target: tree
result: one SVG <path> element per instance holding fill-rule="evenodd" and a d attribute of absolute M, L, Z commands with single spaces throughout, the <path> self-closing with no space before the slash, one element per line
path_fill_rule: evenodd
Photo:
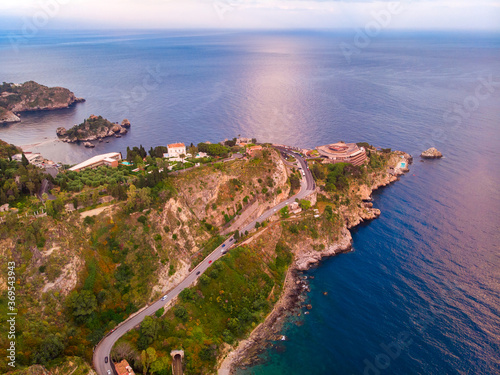
<path fill-rule="evenodd" d="M 64 349 L 64 345 L 60 337 L 56 335 L 51 335 L 46 337 L 38 349 L 34 356 L 34 362 L 40 364 L 45 365 L 49 361 L 58 357 L 62 353 Z"/>
<path fill-rule="evenodd" d="M 26 167 L 30 164 L 24 153 L 22 153 L 22 155 L 21 164 L 25 167 Z"/>
<path fill-rule="evenodd" d="M 287 218 L 291 215 L 289 215 L 289 210 L 288 206 L 286 206 L 281 209 L 280 210 L 280 214 L 282 218 Z"/>
<path fill-rule="evenodd" d="M 331 205 L 327 205 L 325 208 L 324 212 L 326 216 L 327 219 L 331 221 L 333 217 L 333 210 Z"/>
<path fill-rule="evenodd" d="M 154 318 L 150 316 L 146 316 L 140 325 L 140 336 L 137 344 L 140 349 L 144 349 L 151 345 L 157 337 L 158 330 L 159 328 L 158 321 Z"/>
<path fill-rule="evenodd" d="M 311 202 L 308 200 L 302 199 L 299 204 L 302 209 L 305 210 L 309 209 L 311 206 Z"/>
<path fill-rule="evenodd" d="M 170 373 L 170 368 L 171 364 L 168 357 L 164 356 L 159 358 L 151 364 L 150 370 L 151 374 L 155 374 L 162 375 L 168 373 Z"/>
<path fill-rule="evenodd" d="M 122 359 L 126 359 L 129 363 L 134 360 L 137 356 L 138 354 L 137 352 L 132 346 L 129 342 L 122 341 L 118 343 L 112 348 L 111 355 L 112 359 L 115 361 L 121 361 Z"/>
<path fill-rule="evenodd" d="M 148 349 L 142 351 L 141 354 L 141 359 L 143 366 L 143 374 L 146 375 L 148 370 L 152 363 L 156 361 L 157 359 L 157 354 L 155 349 L 151 347 L 146 348 Z"/>
<path fill-rule="evenodd" d="M 68 305 L 76 322 L 81 324 L 86 322 L 92 313 L 96 310 L 97 306 L 97 301 L 95 296 L 93 292 L 89 290 L 84 290 L 79 293 L 74 291 L 68 298 Z"/>
<path fill-rule="evenodd" d="M 174 310 L 174 314 L 178 319 L 182 320 L 186 320 L 188 316 L 188 313 L 185 307 L 183 306 L 177 306 Z"/>
<path fill-rule="evenodd" d="M 194 296 L 194 293 L 192 289 L 190 288 L 186 288 L 182 290 L 179 295 L 180 298 L 183 302 L 187 302 L 193 300 Z"/>

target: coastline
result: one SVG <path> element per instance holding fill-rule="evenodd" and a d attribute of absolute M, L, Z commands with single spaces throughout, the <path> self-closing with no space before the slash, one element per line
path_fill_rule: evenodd
<path fill-rule="evenodd" d="M 259 362 L 258 355 L 271 345 L 271 341 L 275 341 L 280 337 L 279 333 L 287 318 L 300 310 L 303 297 L 308 288 L 306 283 L 300 277 L 300 273 L 318 265 L 323 259 L 352 251 L 352 238 L 350 230 L 363 222 L 372 220 L 380 216 L 380 210 L 373 208 L 370 202 L 366 207 L 368 214 L 357 211 L 353 217 L 346 217 L 346 226 L 342 228 L 340 238 L 335 242 L 327 245 L 323 251 L 317 251 L 307 246 L 307 241 L 303 244 L 297 244 L 294 254 L 294 259 L 287 272 L 281 296 L 265 320 L 254 329 L 247 338 L 239 342 L 221 361 L 218 371 L 218 375 L 235 375 L 238 369 L 244 369 Z M 364 201 L 370 201 L 373 191 L 399 180 L 399 177 L 409 172 L 408 167 L 397 168 L 398 163 L 394 168 L 394 174 L 387 173 L 377 179 L 372 185 L 358 191 L 359 194 Z M 396 155 L 401 156 L 406 162 L 406 166 L 412 163 L 412 156 L 402 152 L 396 152 Z"/>

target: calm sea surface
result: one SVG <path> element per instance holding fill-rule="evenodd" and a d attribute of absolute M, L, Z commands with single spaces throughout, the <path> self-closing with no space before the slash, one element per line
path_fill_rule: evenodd
<path fill-rule="evenodd" d="M 354 251 L 328 260 L 307 274 L 315 276 L 308 299 L 313 307 L 309 315 L 301 315 L 301 327 L 291 320 L 282 332 L 288 337 L 263 354 L 264 363 L 241 372 L 247 374 L 500 374 L 500 41 L 499 35 L 415 34 L 386 35 L 375 39 L 347 60 L 339 46 L 343 42 L 354 46 L 353 34 L 307 33 L 195 33 L 181 32 L 140 34 L 86 33 L 58 35 L 44 32 L 13 49 L 7 33 L 0 34 L 0 81 L 15 82 L 34 80 L 47 86 L 65 86 L 88 101 L 66 110 L 22 115 L 22 123 L 0 127 L 0 139 L 20 145 L 40 144 L 32 149 L 56 161 L 75 163 L 100 152 L 125 151 L 127 146 L 142 145 L 147 148 L 178 141 L 198 143 L 243 135 L 305 147 L 337 141 L 366 141 L 374 145 L 403 150 L 415 155 L 431 146 L 436 146 L 446 158 L 420 163 L 418 158 L 402 180 L 376 193 L 374 204 L 383 211 L 380 218 L 354 231 Z M 93 113 L 117 122 L 127 117 L 133 125 L 129 134 L 89 150 L 55 141 L 55 128 L 79 123 Z"/>

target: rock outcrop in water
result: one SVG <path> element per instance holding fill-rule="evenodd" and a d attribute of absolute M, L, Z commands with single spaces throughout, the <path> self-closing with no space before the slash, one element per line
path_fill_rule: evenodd
<path fill-rule="evenodd" d="M 94 147 L 90 142 L 95 140 L 102 141 L 102 139 L 113 136 L 118 137 L 127 133 L 129 131 L 125 128 L 130 126 L 130 122 L 128 120 L 124 120 L 122 124 L 125 122 L 126 126 L 111 122 L 101 116 L 92 115 L 82 123 L 69 129 L 62 127 L 57 128 L 56 133 L 58 137 L 62 139 L 62 141 L 70 143 L 86 142 L 85 147 Z M 88 146 L 89 142 L 92 146 Z"/>
<path fill-rule="evenodd" d="M 86 99 L 76 97 L 74 93 L 65 88 L 59 87 L 50 88 L 32 81 L 29 81 L 22 84 L 4 83 L 0 86 L 0 123 L 8 123 L 22 121 L 16 114 L 23 112 L 60 109 L 67 108 L 75 103 L 82 102 Z"/>
<path fill-rule="evenodd" d="M 440 158 L 443 156 L 441 152 L 439 152 L 436 148 L 432 147 L 422 153 L 420 156 L 425 159 L 433 159 Z"/>
<path fill-rule="evenodd" d="M 21 121 L 19 117 L 17 116 L 12 112 L 4 108 L 0 107 L 0 124 L 8 123 L 12 123 Z"/>

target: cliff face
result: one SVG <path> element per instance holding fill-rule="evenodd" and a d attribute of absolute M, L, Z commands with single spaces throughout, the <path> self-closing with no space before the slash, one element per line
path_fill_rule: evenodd
<path fill-rule="evenodd" d="M 75 103 L 84 101 L 84 99 L 76 97 L 74 93 L 65 88 L 59 87 L 50 88 L 32 81 L 29 81 L 19 85 L 10 83 L 3 83 L 0 87 L 0 121 L 5 123 L 10 122 L 21 121 L 14 113 L 30 111 L 51 110 L 67 108 Z"/>
<path fill-rule="evenodd" d="M 10 111 L 4 108 L 0 107 L 0 124 L 8 123 L 12 123 L 21 121 L 20 118 Z"/>
<path fill-rule="evenodd" d="M 74 126 L 68 130 L 63 127 L 57 128 L 56 133 L 58 137 L 62 139 L 63 142 L 73 143 L 78 142 L 86 142 L 98 140 L 102 140 L 104 138 L 113 136 L 118 137 L 127 133 L 126 127 L 130 127 L 130 122 L 124 120 L 121 125 L 112 122 L 99 116 L 92 115 L 82 123 Z M 90 144 L 90 147 L 94 146 Z"/>

